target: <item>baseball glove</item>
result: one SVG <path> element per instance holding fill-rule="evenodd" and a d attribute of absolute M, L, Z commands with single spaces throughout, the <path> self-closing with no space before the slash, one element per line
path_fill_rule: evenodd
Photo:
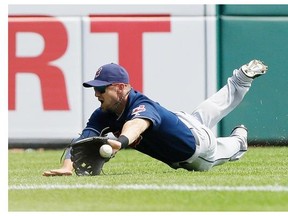
<path fill-rule="evenodd" d="M 73 163 L 73 167 L 75 170 L 76 175 L 81 176 L 91 176 L 100 175 L 102 168 L 106 162 L 110 160 L 110 158 L 104 158 L 100 155 L 99 150 L 102 145 L 107 144 L 108 144 L 108 139 L 109 138 L 105 137 L 93 136 L 95 137 L 90 137 L 79 140 L 75 140 L 77 141 L 71 143 L 71 159 Z"/>

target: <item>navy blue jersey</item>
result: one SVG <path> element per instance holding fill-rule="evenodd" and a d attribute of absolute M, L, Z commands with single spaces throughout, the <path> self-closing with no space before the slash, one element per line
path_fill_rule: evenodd
<path fill-rule="evenodd" d="M 112 112 L 102 111 L 101 108 L 96 109 L 91 116 L 84 131 L 90 130 L 97 131 L 99 134 L 104 128 L 109 127 L 111 132 L 116 136 L 120 134 L 123 126 L 126 121 L 136 118 L 148 119 L 152 124 L 141 136 L 142 139 L 137 141 L 137 143 L 129 145 L 130 147 L 168 164 L 183 161 L 191 157 L 194 153 L 196 148 L 195 139 L 189 128 L 172 112 L 164 108 L 158 103 L 153 101 L 144 95 L 134 90 L 132 90 L 129 95 L 125 109 L 121 116 L 118 116 Z"/>

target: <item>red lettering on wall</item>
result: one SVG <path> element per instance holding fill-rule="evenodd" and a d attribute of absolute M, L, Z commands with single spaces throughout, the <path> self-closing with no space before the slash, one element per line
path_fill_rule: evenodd
<path fill-rule="evenodd" d="M 64 25 L 58 20 L 52 17 L 45 17 L 23 17 L 19 18 L 11 17 L 9 19 L 9 31 L 8 29 L 9 37 L 9 73 L 8 77 L 9 85 L 8 102 L 9 110 L 16 110 L 16 85 L 15 80 L 17 73 L 33 73 L 38 76 L 41 84 L 41 90 L 44 110 L 69 110 L 68 100 L 66 90 L 67 92 L 64 76 L 60 68 L 56 67 L 49 63 L 59 58 L 66 52 L 68 41 L 68 36 Z M 22 32 L 31 32 L 39 34 L 42 36 L 45 42 L 44 47 L 44 51 L 39 56 L 33 57 L 16 57 L 16 34 Z"/>
<path fill-rule="evenodd" d="M 119 43 L 119 64 L 125 67 L 129 73 L 130 77 L 130 82 L 136 90 L 143 91 L 143 69 L 142 44 L 143 46 L 142 37 L 144 32 L 170 32 L 170 15 L 105 15 L 103 16 L 91 15 L 91 23 L 90 27 L 92 32 L 114 32 L 118 33 Z"/>

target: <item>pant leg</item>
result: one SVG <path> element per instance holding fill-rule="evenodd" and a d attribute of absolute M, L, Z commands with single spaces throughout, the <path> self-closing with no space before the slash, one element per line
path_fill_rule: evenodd
<path fill-rule="evenodd" d="M 218 122 L 235 108 L 242 100 L 245 95 L 248 91 L 251 86 L 253 79 L 246 77 L 241 71 L 237 69 L 233 71 L 233 75 L 227 80 L 227 84 L 223 87 L 217 92 L 202 103 L 193 111 L 192 115 L 196 118 L 203 124 L 209 128 L 213 128 Z"/>
<path fill-rule="evenodd" d="M 211 169 L 212 167 L 216 166 L 221 165 L 231 160 L 231 159 L 234 155 L 238 155 L 238 159 L 243 156 L 245 152 L 241 152 L 240 145 L 241 141 L 238 137 L 234 136 L 230 137 L 223 137 L 215 139 L 211 142 L 202 142 L 200 146 L 199 153 L 199 155 L 195 160 L 191 161 L 188 160 L 186 163 L 181 164 L 182 168 L 186 169 L 190 171 L 207 171 Z M 211 136 L 209 137 L 213 139 L 213 135 L 209 135 Z M 217 142 L 214 145 L 213 142 Z"/>
<path fill-rule="evenodd" d="M 236 160 L 236 159 L 233 158 L 237 155 L 237 160 L 240 159 L 244 154 L 246 152 L 242 151 L 241 150 L 241 143 L 244 142 L 240 137 L 236 136 L 233 136 L 229 137 L 225 137 L 217 138 L 217 150 L 215 155 L 214 160 L 213 166 L 221 165 L 222 164 L 229 161 L 233 161 Z"/>
<path fill-rule="evenodd" d="M 253 79 L 246 77 L 240 70 L 234 70 L 232 76 L 227 80 L 227 84 L 217 92 L 198 106 L 192 114 L 191 118 L 187 115 L 182 115 L 181 118 L 188 126 L 190 124 L 196 134 L 197 134 L 200 141 L 199 155 L 197 158 L 190 161 L 188 160 L 181 164 L 182 167 L 188 170 L 202 171 L 206 171 L 210 169 L 214 166 L 222 164 L 230 160 L 232 156 L 240 153 L 240 141 L 238 137 L 232 136 L 234 137 L 216 138 L 211 130 L 220 120 L 228 114 L 241 102 L 251 86 Z M 196 119 L 196 123 L 193 119 Z"/>

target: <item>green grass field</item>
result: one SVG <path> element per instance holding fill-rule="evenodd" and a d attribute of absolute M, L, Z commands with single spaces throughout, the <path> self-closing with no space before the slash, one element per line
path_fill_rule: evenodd
<path fill-rule="evenodd" d="M 104 174 L 92 177 L 79 177 L 74 174 L 68 177 L 42 177 L 42 172 L 49 169 L 58 168 L 60 165 L 59 161 L 62 151 L 47 150 L 43 151 L 25 151 L 19 152 L 9 150 L 8 207 L 9 212 L 22 211 L 54 211 L 58 212 L 77 211 L 85 212 L 96 211 L 159 211 L 164 212 L 201 211 L 266 211 L 288 211 L 288 147 L 252 147 L 240 161 L 227 163 L 214 168 L 208 172 L 189 172 L 182 169 L 174 170 L 166 165 L 147 156 L 132 150 L 125 150 L 118 153 L 116 157 L 104 166 Z"/>

